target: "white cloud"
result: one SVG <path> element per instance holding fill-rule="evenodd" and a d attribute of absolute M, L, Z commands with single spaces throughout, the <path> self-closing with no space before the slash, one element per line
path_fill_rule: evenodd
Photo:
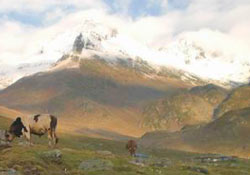
<path fill-rule="evenodd" d="M 57 21 L 68 14 L 67 12 L 63 11 L 63 9 L 59 8 L 54 9 L 53 11 L 47 12 L 43 20 L 43 23 L 46 25 L 55 23 Z"/>
<path fill-rule="evenodd" d="M 129 10 L 131 3 L 133 0 L 118 0 L 120 1 L 115 0 L 113 3 L 113 5 L 115 9 L 115 10 L 121 12 L 119 13 L 123 15 L 127 15 L 129 14 Z"/>
<path fill-rule="evenodd" d="M 160 5 L 158 6 L 161 7 L 161 10 L 162 8 L 164 13 L 165 11 L 168 7 L 168 0 L 148 0 L 147 4 L 146 5 L 147 8 L 150 8 L 156 5 L 156 4 Z"/>
<path fill-rule="evenodd" d="M 104 8 L 107 6 L 100 0 L 1 0 L 0 3 L 0 11 L 1 13 L 12 12 L 21 12 L 19 13 L 28 12 L 43 12 L 48 10 L 52 7 L 54 6 L 59 7 L 63 7 L 72 6 L 77 9 L 81 9 L 98 8 Z"/>
<path fill-rule="evenodd" d="M 34 32 L 34 29 L 28 26 L 25 26 L 21 24 L 16 22 L 4 21 L 0 21 L 0 27 L 1 25 L 0 32 L 0 39 L 1 37 L 0 44 L 0 60 L 5 61 L 9 63 L 14 63 L 17 58 L 18 60 L 18 57 L 21 57 L 27 48 L 29 39 L 29 35 Z"/>
<path fill-rule="evenodd" d="M 132 0 L 115 1 L 117 8 L 120 8 L 122 14 L 108 14 L 106 5 L 100 0 L 67 0 L 63 1 L 59 0 L 23 0 L 20 4 L 20 0 L 0 0 L 0 12 L 11 11 L 27 11 L 32 10 L 44 11 L 55 4 L 56 8 L 46 13 L 44 23 L 51 25 L 37 28 L 11 21 L 5 17 L 0 22 L 0 60 L 9 60 L 11 57 L 14 60 L 25 58 L 24 56 L 39 47 L 39 42 L 47 40 L 55 35 L 62 34 L 65 30 L 69 30 L 78 24 L 82 23 L 84 18 L 91 18 L 116 27 L 122 32 L 151 47 L 156 48 L 166 46 L 178 36 L 188 32 L 193 32 L 191 36 L 202 43 L 208 47 L 226 45 L 225 48 L 232 49 L 235 44 L 233 41 L 240 43 L 240 47 L 235 47 L 234 52 L 241 52 L 242 48 L 250 47 L 250 35 L 249 33 L 250 23 L 247 18 L 250 14 L 250 2 L 247 0 L 241 0 L 237 1 L 231 0 L 189 0 L 190 4 L 184 9 L 179 9 L 168 11 L 160 16 L 142 16 L 136 19 L 132 19 L 127 13 L 128 8 Z M 80 9 L 89 8 L 93 10 L 79 10 L 73 13 L 64 12 L 62 6 L 72 5 Z M 216 39 L 211 40 L 202 38 L 203 36 L 213 36 L 219 38 L 219 44 L 215 45 Z M 159 0 L 163 9 L 168 7 L 169 2 L 166 0 Z M 60 21 L 55 23 L 59 18 Z M 204 32 L 199 32 L 201 30 Z"/>

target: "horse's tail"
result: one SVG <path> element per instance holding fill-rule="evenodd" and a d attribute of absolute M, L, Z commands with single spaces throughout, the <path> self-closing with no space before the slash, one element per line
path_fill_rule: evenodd
<path fill-rule="evenodd" d="M 57 120 L 57 118 L 55 116 L 51 115 L 50 114 L 51 119 L 50 126 L 52 137 L 55 141 L 55 144 L 59 143 L 58 142 L 58 138 L 56 134 Z"/>
<path fill-rule="evenodd" d="M 55 131 L 57 126 L 57 118 L 55 116 L 51 115 L 50 116 L 51 119 L 50 126 L 51 131 Z"/>

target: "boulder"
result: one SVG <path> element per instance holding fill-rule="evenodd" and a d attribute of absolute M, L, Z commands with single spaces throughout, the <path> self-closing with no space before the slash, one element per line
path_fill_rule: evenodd
<path fill-rule="evenodd" d="M 79 168 L 80 170 L 91 171 L 97 171 L 108 170 L 112 170 L 114 166 L 112 162 L 108 160 L 102 159 L 88 159 L 90 160 L 86 160 L 80 163 Z"/>
<path fill-rule="evenodd" d="M 56 149 L 54 150 L 48 151 L 41 153 L 41 156 L 44 160 L 49 161 L 60 164 L 61 162 L 62 164 L 62 154 L 60 150 Z"/>
<path fill-rule="evenodd" d="M 155 158 L 146 156 L 142 156 L 138 157 L 138 156 L 134 158 L 132 159 L 134 160 L 129 161 L 129 163 L 139 166 L 143 166 L 141 167 L 148 166 L 159 167 L 164 168 L 168 167 L 172 165 L 172 161 L 166 158 Z"/>
<path fill-rule="evenodd" d="M 19 174 L 15 169 L 1 170 L 1 167 L 0 170 L 0 175 L 19 175 Z"/>
<path fill-rule="evenodd" d="M 186 168 L 191 171 L 200 173 L 205 174 L 209 174 L 209 172 L 206 168 L 200 167 L 193 167 L 190 166 Z"/>
<path fill-rule="evenodd" d="M 131 161 L 129 161 L 129 163 L 134 165 L 143 167 L 146 166 L 145 161 L 144 161 L 141 159 L 135 159 Z"/>
<path fill-rule="evenodd" d="M 135 157 L 142 158 L 146 158 L 144 159 L 149 158 L 149 156 L 145 154 L 140 153 L 137 153 L 136 152 Z"/>
<path fill-rule="evenodd" d="M 165 168 L 170 166 L 171 164 L 172 166 L 172 161 L 166 158 L 160 158 L 162 159 L 157 159 L 153 160 L 151 164 L 149 165 L 156 167 L 160 167 Z"/>

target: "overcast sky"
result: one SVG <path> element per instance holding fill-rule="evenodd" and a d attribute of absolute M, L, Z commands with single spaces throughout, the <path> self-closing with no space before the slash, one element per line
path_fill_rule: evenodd
<path fill-rule="evenodd" d="M 236 52 L 241 52 L 241 48 L 250 48 L 250 0 L 0 0 L 0 61 L 13 57 L 20 56 L 30 48 L 35 39 L 40 40 L 56 32 L 62 31 L 64 28 L 81 22 L 83 16 L 98 19 L 105 23 L 111 23 L 130 35 L 137 40 L 153 47 L 160 47 L 166 45 L 178 36 L 189 32 L 198 33 L 198 36 L 208 35 L 212 42 L 207 44 L 214 46 L 214 42 L 218 42 L 222 45 L 228 45 L 228 49 L 238 47 Z M 235 43 L 240 43 L 237 47 Z"/>

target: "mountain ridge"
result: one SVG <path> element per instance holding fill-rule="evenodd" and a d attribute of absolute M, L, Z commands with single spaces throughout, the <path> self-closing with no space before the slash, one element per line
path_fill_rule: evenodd
<path fill-rule="evenodd" d="M 107 60 L 112 60 L 117 58 L 126 59 L 130 59 L 134 61 L 138 58 L 148 63 L 155 71 L 160 72 L 161 69 L 171 70 L 173 74 L 180 72 L 184 75 L 182 78 L 191 81 L 192 79 L 201 80 L 207 84 L 212 83 L 229 88 L 248 83 L 250 75 L 249 72 L 248 59 L 241 59 L 238 61 L 233 60 L 230 56 L 227 60 L 224 52 L 219 52 L 216 48 L 208 50 L 202 43 L 200 43 L 192 37 L 192 33 L 178 37 L 175 42 L 171 43 L 163 49 L 158 50 L 152 47 L 146 46 L 123 33 L 116 28 L 105 24 L 85 19 L 82 24 L 75 26 L 70 30 L 66 29 L 62 32 L 56 34 L 52 37 L 41 42 L 36 49 L 31 51 L 33 53 L 28 55 L 26 61 L 20 61 L 13 66 L 11 66 L 0 73 L 0 88 L 5 88 L 18 79 L 24 76 L 30 75 L 34 73 L 46 71 L 50 70 L 57 61 L 65 55 L 69 54 L 78 55 L 83 58 L 85 53 L 85 55 L 94 54 Z M 14 77 L 10 72 L 14 72 L 17 76 Z M 35 66 L 35 69 L 31 70 L 29 69 Z M 22 70 L 18 69 L 23 66 Z"/>

